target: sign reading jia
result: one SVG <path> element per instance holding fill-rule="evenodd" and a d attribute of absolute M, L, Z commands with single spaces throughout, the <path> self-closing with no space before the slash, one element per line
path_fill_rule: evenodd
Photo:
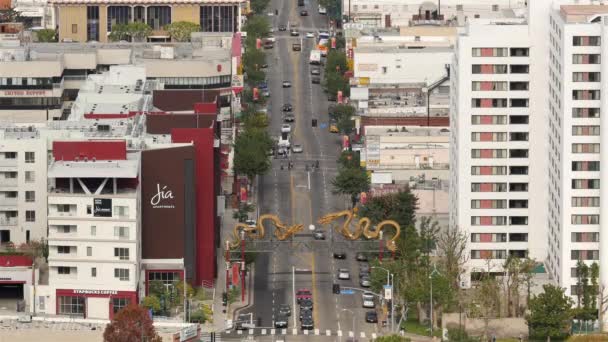
<path fill-rule="evenodd" d="M 153 208 L 166 209 L 172 209 L 176 207 L 173 202 L 174 196 L 171 190 L 166 186 L 162 186 L 157 182 L 157 190 L 156 194 L 151 197 L 150 203 Z"/>

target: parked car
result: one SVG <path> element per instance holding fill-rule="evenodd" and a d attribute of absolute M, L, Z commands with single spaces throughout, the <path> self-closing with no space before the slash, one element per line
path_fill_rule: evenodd
<path fill-rule="evenodd" d="M 292 105 L 287 103 L 282 106 L 282 111 L 285 112 L 291 112 L 293 109 Z"/>
<path fill-rule="evenodd" d="M 281 304 L 278 311 L 279 313 L 279 315 L 290 316 L 291 316 L 291 308 L 289 304 Z"/>
<path fill-rule="evenodd" d="M 378 321 L 378 317 L 376 311 L 367 311 L 365 315 L 365 318 L 366 322 L 371 323 L 377 323 Z"/>
<path fill-rule="evenodd" d="M 271 94 L 269 90 L 266 90 L 262 92 L 262 96 L 265 97 L 270 97 Z"/>
<path fill-rule="evenodd" d="M 367 288 L 371 286 L 371 281 L 369 277 L 367 276 L 365 276 L 360 278 L 360 286 Z"/>
<path fill-rule="evenodd" d="M 296 28 L 292 28 L 290 31 L 290 35 L 295 37 L 298 36 L 299 36 L 299 30 Z"/>
<path fill-rule="evenodd" d="M 285 88 L 290 88 L 291 86 L 291 82 L 289 81 L 283 81 L 282 85 L 284 89 Z"/>
<path fill-rule="evenodd" d="M 346 253 L 343 251 L 337 251 L 333 253 L 333 257 L 336 259 L 345 259 L 346 257 Z"/>
<path fill-rule="evenodd" d="M 313 236 L 315 240 L 325 240 L 325 233 L 323 231 L 319 230 L 315 230 L 313 233 Z"/>
<path fill-rule="evenodd" d="M 301 153 L 303 152 L 303 148 L 301 144 L 295 144 L 292 148 L 292 152 L 295 153 Z"/>
<path fill-rule="evenodd" d="M 313 32 L 307 32 L 306 34 L 306 38 L 315 38 L 315 36 Z"/>
<path fill-rule="evenodd" d="M 311 69 L 311 75 L 315 75 L 316 76 L 320 75 L 320 69 L 318 68 L 315 68 Z"/>
<path fill-rule="evenodd" d="M 318 77 L 313 77 L 311 80 L 312 83 L 315 84 L 320 84 L 320 78 Z"/>
<path fill-rule="evenodd" d="M 368 273 L 368 275 L 370 271 L 370 267 L 369 264 L 365 263 L 363 263 L 359 265 L 359 269 L 360 273 Z"/>
<path fill-rule="evenodd" d="M 348 270 L 349 269 L 342 268 L 338 270 L 338 279 L 343 280 L 349 280 L 350 278 L 350 274 Z"/>
<path fill-rule="evenodd" d="M 284 122 L 294 122 L 295 120 L 295 116 L 292 114 L 285 114 L 283 118 Z"/>
<path fill-rule="evenodd" d="M 292 44 L 292 51 L 301 51 L 301 44 L 299 43 L 296 43 Z"/>
<path fill-rule="evenodd" d="M 365 308 L 374 308 L 375 306 L 375 304 L 373 300 L 368 299 L 364 299 L 363 301 L 363 305 L 361 305 Z"/>
<path fill-rule="evenodd" d="M 309 298 L 301 300 L 299 304 L 301 309 L 306 309 L 313 310 L 313 302 L 311 298 Z"/>
<path fill-rule="evenodd" d="M 356 258 L 357 261 L 368 261 L 367 255 L 363 253 L 359 252 L 360 253 L 357 253 L 355 258 Z"/>
<path fill-rule="evenodd" d="M 287 29 L 288 28 L 284 25 L 281 25 L 278 27 L 279 31 L 286 31 Z"/>
<path fill-rule="evenodd" d="M 314 322 L 312 318 L 308 318 L 308 317 L 304 319 L 303 319 L 301 323 L 302 330 L 310 330 L 314 329 Z"/>
<path fill-rule="evenodd" d="M 303 300 L 306 299 L 310 299 L 312 298 L 312 294 L 310 290 L 306 288 L 300 288 L 296 293 L 296 297 L 298 304 Z"/>
<path fill-rule="evenodd" d="M 282 124 L 281 128 L 281 132 L 284 133 L 290 133 L 291 131 L 291 125 L 289 124 Z"/>
<path fill-rule="evenodd" d="M 300 12 L 300 16 L 308 16 L 308 11 L 306 10 L 301 10 Z"/>
<path fill-rule="evenodd" d="M 373 301 L 375 296 L 372 292 L 364 292 L 362 295 L 362 300 L 364 301 L 369 300 Z"/>
<path fill-rule="evenodd" d="M 274 327 L 277 328 L 287 328 L 288 326 L 288 317 L 284 315 L 280 315 L 280 313 L 276 318 L 274 323 Z"/>

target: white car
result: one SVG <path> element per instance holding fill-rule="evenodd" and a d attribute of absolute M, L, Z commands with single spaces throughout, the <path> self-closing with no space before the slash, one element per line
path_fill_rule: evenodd
<path fill-rule="evenodd" d="M 289 124 L 283 124 L 281 127 L 281 132 L 284 133 L 290 133 L 291 131 L 291 125 Z"/>
<path fill-rule="evenodd" d="M 302 145 L 298 144 L 297 144 L 293 146 L 292 151 L 294 153 L 301 153 L 303 152 L 303 148 Z"/>
<path fill-rule="evenodd" d="M 370 292 L 364 292 L 362 295 L 362 300 L 365 301 L 373 301 L 374 297 L 374 294 Z"/>
<path fill-rule="evenodd" d="M 364 299 L 362 307 L 363 306 L 365 308 L 374 308 L 375 306 L 374 301 L 372 300 L 365 300 Z"/>
<path fill-rule="evenodd" d="M 306 38 L 314 38 L 315 36 L 313 32 L 307 32 L 306 34 Z"/>
<path fill-rule="evenodd" d="M 271 95 L 270 91 L 267 90 L 265 91 L 261 94 L 265 97 L 270 97 L 270 93 Z"/>
<path fill-rule="evenodd" d="M 350 279 L 350 275 L 348 269 L 339 269 L 338 274 L 338 279 L 343 280 L 348 280 Z"/>
<path fill-rule="evenodd" d="M 255 228 L 257 225 L 256 221 L 252 219 L 249 219 L 244 222 L 250 227 Z"/>
<path fill-rule="evenodd" d="M 283 81 L 282 85 L 284 89 L 285 88 L 290 88 L 291 86 L 291 82 L 289 81 Z"/>

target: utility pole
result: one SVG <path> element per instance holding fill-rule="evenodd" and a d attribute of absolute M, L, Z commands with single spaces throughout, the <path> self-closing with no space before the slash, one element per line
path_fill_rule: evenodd
<path fill-rule="evenodd" d="M 185 258 L 182 258 L 183 266 L 184 266 L 183 279 L 183 288 L 184 316 L 184 322 L 186 323 L 188 322 L 187 301 L 187 284 Z"/>

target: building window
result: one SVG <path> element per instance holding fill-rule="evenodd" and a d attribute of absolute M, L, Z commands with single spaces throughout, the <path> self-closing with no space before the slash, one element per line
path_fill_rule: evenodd
<path fill-rule="evenodd" d="M 471 209 L 503 209 L 507 207 L 507 201 L 505 200 L 471 200 Z"/>
<path fill-rule="evenodd" d="M 128 298 L 112 298 L 113 312 L 115 314 L 117 313 L 125 307 L 129 305 L 130 301 Z"/>
<path fill-rule="evenodd" d="M 475 125 L 503 125 L 507 123 L 507 119 L 506 115 L 474 115 L 470 118 L 472 118 L 472 124 Z"/>
<path fill-rule="evenodd" d="M 471 250 L 471 259 L 506 259 L 507 254 L 505 250 Z"/>
<path fill-rule="evenodd" d="M 507 139 L 507 133 L 503 132 L 472 132 L 471 139 L 473 142 L 480 141 L 490 142 L 491 141 L 506 141 Z"/>
<path fill-rule="evenodd" d="M 483 81 L 472 81 L 472 91 L 508 91 L 507 82 L 484 81 Z"/>
<path fill-rule="evenodd" d="M 598 72 L 573 72 L 573 82 L 600 82 L 600 73 Z"/>
<path fill-rule="evenodd" d="M 162 30 L 166 26 L 171 24 L 171 6 L 148 6 L 147 9 L 147 22 L 150 27 L 154 30 Z"/>
<path fill-rule="evenodd" d="M 472 216 L 471 219 L 471 225 L 478 226 L 480 225 L 485 226 L 499 226 L 506 225 L 507 220 L 505 216 Z"/>
<path fill-rule="evenodd" d="M 571 250 L 571 260 L 599 260 L 599 250 Z"/>
<path fill-rule="evenodd" d="M 494 159 L 499 158 L 506 158 L 507 156 L 507 150 L 505 149 L 472 149 L 471 152 L 471 157 L 475 159 L 488 158 Z"/>
<path fill-rule="evenodd" d="M 474 175 L 506 175 L 507 173 L 507 167 L 505 166 L 472 166 L 471 169 L 471 174 Z"/>
<path fill-rule="evenodd" d="M 131 6 L 107 6 L 107 32 L 111 32 L 113 25 L 121 24 L 123 25 L 128 24 L 131 20 Z"/>
<path fill-rule="evenodd" d="M 57 253 L 60 254 L 70 254 L 71 248 L 70 246 L 57 246 Z M 69 272 L 68 273 L 69 275 Z"/>
<path fill-rule="evenodd" d="M 600 180 L 598 179 L 572 179 L 572 189 L 599 189 L 600 185 Z"/>
<path fill-rule="evenodd" d="M 591 126 L 572 126 L 572 135 L 575 136 L 598 136 L 600 133 L 600 126 L 596 126 L 595 125 Z"/>
<path fill-rule="evenodd" d="M 59 314 L 76 315 L 80 315 L 84 314 L 85 297 L 61 296 L 59 299 Z"/>
<path fill-rule="evenodd" d="M 121 260 L 129 260 L 129 248 L 114 248 L 114 256 L 119 258 Z"/>
<path fill-rule="evenodd" d="M 601 59 L 599 54 L 573 54 L 573 64 L 600 64 Z"/>
<path fill-rule="evenodd" d="M 35 222 L 36 220 L 36 215 L 35 211 L 31 210 L 27 210 L 26 213 L 26 222 Z"/>
<path fill-rule="evenodd" d="M 571 199 L 571 203 L 572 207 L 599 207 L 600 205 L 600 198 L 598 197 L 572 197 Z"/>
<path fill-rule="evenodd" d="M 505 108 L 507 107 L 508 103 L 507 99 L 489 98 L 475 98 L 471 100 L 471 106 L 474 108 Z"/>
<path fill-rule="evenodd" d="M 57 212 L 62 213 L 69 213 L 70 211 L 70 205 L 68 204 L 57 204 Z"/>
<path fill-rule="evenodd" d="M 116 268 L 115 270 L 114 268 L 114 274 L 115 278 L 117 278 L 122 281 L 129 281 L 129 269 Z"/>
<path fill-rule="evenodd" d="M 573 90 L 572 93 L 573 100 L 600 100 L 600 90 Z"/>
<path fill-rule="evenodd" d="M 573 36 L 573 40 L 572 45 L 577 46 L 600 46 L 600 41 L 601 41 L 599 36 Z"/>
<path fill-rule="evenodd" d="M 593 224 L 599 224 L 599 215 L 571 215 L 571 223 L 574 224 L 578 225 Z"/>
<path fill-rule="evenodd" d="M 99 41 L 99 6 L 87 6 L 87 41 Z"/>
<path fill-rule="evenodd" d="M 93 214 L 92 213 L 92 205 L 87 205 L 86 208 L 86 213 L 89 215 Z"/>
<path fill-rule="evenodd" d="M 88 257 L 92 256 L 92 248 L 91 246 L 87 246 L 86 250 L 87 252 L 87 256 L 90 256 Z"/>
<path fill-rule="evenodd" d="M 120 239 L 129 239 L 129 227 L 120 227 L 116 226 L 118 227 L 114 227 L 114 236 Z"/>
<path fill-rule="evenodd" d="M 471 236 L 471 242 L 475 243 L 496 242 L 507 242 L 507 237 L 506 233 L 472 233 Z"/>
<path fill-rule="evenodd" d="M 58 269 L 57 270 L 58 274 L 67 275 L 69 275 L 71 273 L 71 269 L 70 267 L 60 266 L 56 268 Z"/>
<path fill-rule="evenodd" d="M 90 235 L 92 236 L 96 236 L 96 226 L 90 226 Z"/>
<path fill-rule="evenodd" d="M 506 192 L 507 190 L 507 183 L 472 183 L 471 186 L 471 191 L 474 192 Z"/>
<path fill-rule="evenodd" d="M 472 51 L 472 56 L 475 57 L 507 57 L 508 55 L 508 48 L 473 48 Z"/>
<path fill-rule="evenodd" d="M 72 24 L 71 28 L 72 34 L 77 34 L 78 32 L 78 25 L 76 24 Z"/>
<path fill-rule="evenodd" d="M 61 225 L 63 226 L 58 226 L 58 228 L 57 228 L 59 233 L 70 233 L 71 229 L 71 226 L 67 225 Z"/>
<path fill-rule="evenodd" d="M 507 65 L 503 64 L 476 64 L 472 65 L 472 73 L 475 74 L 506 74 L 507 72 Z"/>
<path fill-rule="evenodd" d="M 529 48 L 510 48 L 510 56 L 513 57 L 528 57 L 529 55 Z"/>
<path fill-rule="evenodd" d="M 25 152 L 25 163 L 35 163 L 35 152 Z"/>
<path fill-rule="evenodd" d="M 149 288 L 152 293 L 156 289 L 165 289 L 169 286 L 175 286 L 181 279 L 179 272 L 169 271 L 151 271 L 147 273 Z"/>
<path fill-rule="evenodd" d="M 599 233 L 597 232 L 575 232 L 571 233 L 571 242 L 599 242 Z"/>
<path fill-rule="evenodd" d="M 573 118 L 599 118 L 600 116 L 600 108 L 594 107 L 596 108 L 579 108 L 573 107 L 572 110 L 573 110 L 572 114 Z"/>
<path fill-rule="evenodd" d="M 114 211 L 118 217 L 122 218 L 130 216 L 129 215 L 129 207 L 127 206 L 114 206 Z"/>
<path fill-rule="evenodd" d="M 31 183 L 35 181 L 35 172 L 33 171 L 25 171 L 25 182 L 27 183 Z"/>
<path fill-rule="evenodd" d="M 572 153 L 600 153 L 600 144 L 596 143 L 576 143 L 572 144 Z"/>
<path fill-rule="evenodd" d="M 35 202 L 35 191 L 25 191 L 25 201 L 28 202 Z"/>
<path fill-rule="evenodd" d="M 97 275 L 97 269 L 96 267 L 92 267 L 91 270 L 91 277 L 96 277 Z"/>
<path fill-rule="evenodd" d="M 600 162 L 598 161 L 575 161 L 577 162 L 572 162 L 572 171 L 600 171 Z"/>

